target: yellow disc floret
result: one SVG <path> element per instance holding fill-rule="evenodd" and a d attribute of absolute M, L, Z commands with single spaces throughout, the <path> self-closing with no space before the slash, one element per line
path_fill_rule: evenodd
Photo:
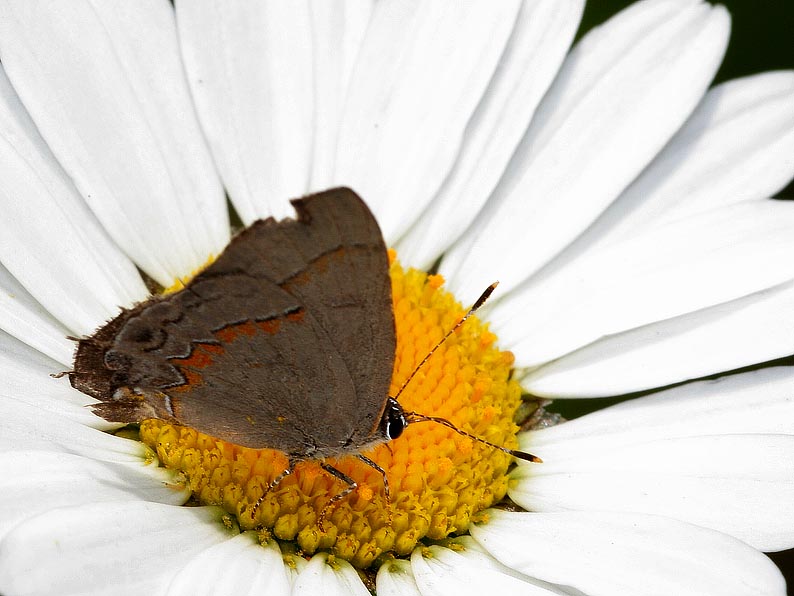
<path fill-rule="evenodd" d="M 235 516 L 243 529 L 261 528 L 282 541 L 294 541 L 306 555 L 325 549 L 363 569 L 385 552 L 407 556 L 423 538 L 438 540 L 467 530 L 475 513 L 501 500 L 506 492 L 510 456 L 434 422 L 411 423 L 400 438 L 363 453 L 386 471 L 391 492 L 391 512 L 387 511 L 382 474 L 353 456 L 326 461 L 358 483 L 358 487 L 326 513 L 322 531 L 317 521 L 331 498 L 347 486 L 320 468 L 318 462 L 303 462 L 267 493 L 258 508 L 253 507 L 274 479 L 288 466 L 286 456 L 278 451 L 243 448 L 160 420 L 146 420 L 140 426 L 141 439 L 155 450 L 165 466 L 182 471 L 195 498 L 201 503 L 219 505 Z M 513 354 L 496 349 L 494 335 L 474 316 L 437 349 L 398 398 L 405 410 L 448 419 L 458 428 L 497 445 L 516 448 L 514 416 L 520 402 L 520 386 L 510 378 Z M 442 277 L 402 268 L 392 255 L 391 275 L 397 344 L 391 390 L 392 397 L 419 363 L 466 312 L 442 286 Z"/>

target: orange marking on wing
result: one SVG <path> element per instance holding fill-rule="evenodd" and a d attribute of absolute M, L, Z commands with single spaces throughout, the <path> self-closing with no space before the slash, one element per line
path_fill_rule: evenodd
<path fill-rule="evenodd" d="M 230 343 L 236 338 L 237 334 L 233 327 L 225 327 L 214 332 L 214 334 L 217 338 L 219 340 L 224 343 Z"/>
<path fill-rule="evenodd" d="M 225 349 L 222 345 L 208 344 L 200 344 L 202 349 L 212 354 L 222 354 Z"/>
<path fill-rule="evenodd" d="M 267 333 L 272 335 L 278 333 L 280 326 L 280 321 L 276 319 L 271 320 L 258 322 L 258 326 Z"/>
<path fill-rule="evenodd" d="M 230 325 L 215 332 L 215 336 L 223 343 L 230 343 L 240 337 L 250 337 L 256 335 L 256 326 L 254 322 L 250 321 L 246 321 L 244 322 Z"/>
<path fill-rule="evenodd" d="M 302 272 L 295 275 L 289 280 L 288 286 L 293 286 L 306 284 L 311 280 L 311 276 L 306 272 Z"/>
<path fill-rule="evenodd" d="M 207 344 L 199 344 L 194 349 L 191 355 L 186 358 L 178 358 L 172 359 L 173 363 L 181 368 L 188 368 L 197 369 L 209 367 L 213 362 L 213 353 L 216 354 L 222 352 L 222 348 L 220 351 L 212 350 L 206 350 Z"/>
<path fill-rule="evenodd" d="M 298 311 L 291 313 L 287 315 L 287 319 L 292 322 L 299 322 L 303 320 L 305 313 L 303 309 L 298 310 Z"/>
<path fill-rule="evenodd" d="M 187 369 L 180 369 L 185 378 L 185 383 L 181 385 L 169 388 L 169 393 L 174 392 L 182 392 L 187 391 L 195 387 L 203 384 L 203 379 L 200 373 Z"/>
<path fill-rule="evenodd" d="M 258 321 L 248 320 L 244 322 L 227 326 L 214 332 L 215 336 L 223 343 L 230 343 L 243 337 L 252 337 L 259 333 L 264 332 L 272 335 L 277 333 L 280 329 L 283 317 L 292 322 L 298 322 L 302 321 L 304 317 L 304 312 L 302 308 L 297 311 L 277 318 L 264 321 Z M 222 351 L 222 346 L 212 346 L 218 348 Z"/>
<path fill-rule="evenodd" d="M 256 335 L 258 330 L 256 325 L 254 321 L 249 320 L 235 326 L 241 336 L 252 337 Z"/>

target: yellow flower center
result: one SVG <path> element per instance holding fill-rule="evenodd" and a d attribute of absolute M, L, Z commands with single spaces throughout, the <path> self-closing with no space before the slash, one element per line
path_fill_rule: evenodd
<path fill-rule="evenodd" d="M 266 528 L 264 535 L 295 542 L 306 555 L 325 549 L 361 568 L 369 567 L 383 552 L 407 556 L 423 538 L 438 540 L 467 530 L 474 514 L 504 498 L 510 456 L 434 422 L 411 423 L 400 438 L 363 453 L 386 471 L 391 494 L 391 512 L 387 511 L 382 474 L 353 456 L 326 461 L 355 481 L 358 487 L 326 512 L 322 531 L 317 522 L 332 497 L 348 487 L 311 460 L 297 464 L 295 471 L 272 488 L 255 510 L 254 504 L 288 464 L 285 454 L 270 449 L 256 450 L 233 445 L 188 428 L 150 419 L 140 425 L 140 439 L 155 450 L 164 466 L 181 471 L 195 498 L 203 504 L 219 505 L 236 517 L 242 529 Z M 434 353 L 398 398 L 404 410 L 446 418 L 458 428 L 490 442 L 510 448 L 516 448 L 514 416 L 521 400 L 520 386 L 510 378 L 513 355 L 495 348 L 495 336 L 473 316 Z M 442 286 L 443 278 L 412 269 L 404 270 L 390 252 L 397 346 L 391 388 L 392 397 L 418 364 L 466 311 Z"/>

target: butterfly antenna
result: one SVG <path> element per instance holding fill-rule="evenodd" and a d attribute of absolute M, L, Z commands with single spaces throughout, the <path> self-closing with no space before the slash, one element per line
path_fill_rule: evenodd
<path fill-rule="evenodd" d="M 436 351 L 453 333 L 465 323 L 467 319 L 477 311 L 487 300 L 491 295 L 500 282 L 497 281 L 488 286 L 478 299 L 469 309 L 466 313 L 443 337 L 428 353 L 415 368 L 402 384 L 394 397 L 398 399 L 406 387 L 424 365 Z"/>
<path fill-rule="evenodd" d="M 415 412 L 405 412 L 405 417 L 409 423 L 420 422 L 434 422 L 445 426 L 453 430 L 459 434 L 503 452 L 522 460 L 537 463 L 543 463 L 542 459 L 529 453 L 518 450 L 509 449 L 492 443 L 462 430 L 458 428 L 451 422 L 443 418 L 423 415 Z"/>
<path fill-rule="evenodd" d="M 451 422 L 443 418 L 423 415 L 415 412 L 404 412 L 407 423 L 422 422 L 434 422 L 450 428 L 459 434 L 525 461 L 536 463 L 542 463 L 542 459 L 529 453 L 518 450 L 509 449 L 492 443 L 458 428 Z M 429 352 L 401 385 L 395 397 L 396 400 L 418 372 L 441 345 L 473 314 L 486 302 L 498 285 L 498 281 L 490 284 L 466 313 L 444 336 Z"/>

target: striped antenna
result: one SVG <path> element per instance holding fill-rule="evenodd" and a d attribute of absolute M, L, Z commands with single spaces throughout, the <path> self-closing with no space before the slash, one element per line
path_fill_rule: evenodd
<path fill-rule="evenodd" d="M 407 424 L 419 422 L 434 422 L 445 426 L 462 435 L 501 451 L 519 459 L 535 463 L 542 463 L 542 459 L 529 453 L 518 450 L 509 449 L 495 444 L 457 428 L 453 423 L 443 418 L 425 415 L 414 412 L 404 412 Z M 459 328 L 486 302 L 498 285 L 498 281 L 490 284 L 466 313 L 444 336 L 428 353 L 401 385 L 395 397 L 397 399 L 418 372 L 444 342 Z"/>

